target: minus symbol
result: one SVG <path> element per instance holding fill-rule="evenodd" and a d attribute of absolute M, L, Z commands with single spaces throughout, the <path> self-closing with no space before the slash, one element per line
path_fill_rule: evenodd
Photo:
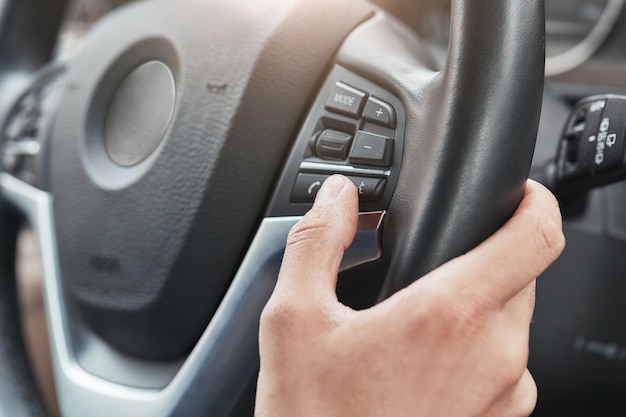
<path fill-rule="evenodd" d="M 370 146 L 366 145 L 364 145 L 364 148 L 368 150 L 374 149 Z"/>

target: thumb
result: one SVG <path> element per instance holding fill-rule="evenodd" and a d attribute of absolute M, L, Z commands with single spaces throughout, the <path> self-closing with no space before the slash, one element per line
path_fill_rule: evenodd
<path fill-rule="evenodd" d="M 338 271 L 344 252 L 350 245 L 356 232 L 358 217 L 358 198 L 354 183 L 340 175 L 333 175 L 326 180 L 318 192 L 313 207 L 290 231 L 274 295 L 289 297 L 294 300 L 311 302 L 317 304 L 331 298 L 336 301 L 335 289 Z"/>

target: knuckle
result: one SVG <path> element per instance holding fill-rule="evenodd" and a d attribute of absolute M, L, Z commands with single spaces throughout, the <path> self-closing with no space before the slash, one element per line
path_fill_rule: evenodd
<path fill-rule="evenodd" d="M 316 214 L 310 213 L 292 227 L 288 235 L 287 242 L 287 247 L 298 247 L 308 243 L 316 241 L 320 235 L 324 233 L 327 227 L 327 223 L 321 214 Z"/>
<path fill-rule="evenodd" d="M 429 291 L 422 300 L 422 308 L 416 311 L 421 329 L 428 329 L 429 333 L 438 335 L 443 337 L 452 336 L 466 338 L 470 337 L 480 329 L 485 322 L 484 310 L 476 306 L 481 304 L 473 300 L 468 296 L 464 296 L 460 297 L 447 287 L 440 286 L 434 291 Z"/>
<path fill-rule="evenodd" d="M 528 221 L 530 224 L 531 229 L 534 233 L 535 239 L 534 243 L 536 248 L 543 256 L 546 260 L 550 262 L 556 259 L 562 251 L 565 245 L 565 240 L 561 223 L 560 214 L 549 215 L 545 216 L 540 213 L 537 213 L 529 216 Z"/>
<path fill-rule="evenodd" d="M 273 296 L 263 309 L 260 318 L 260 324 L 261 332 L 265 334 L 271 334 L 274 339 L 281 336 L 291 334 L 294 330 L 298 328 L 297 324 L 300 314 L 299 308 L 296 304 L 285 299 L 284 297 L 280 298 Z"/>

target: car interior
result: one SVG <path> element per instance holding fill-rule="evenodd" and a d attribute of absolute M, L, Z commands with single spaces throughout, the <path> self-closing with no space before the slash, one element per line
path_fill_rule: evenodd
<path fill-rule="evenodd" d="M 566 245 L 561 257 L 538 278 L 535 311 L 531 328 L 529 368 L 539 388 L 535 417 L 609 417 L 626 415 L 626 146 L 626 8 L 619 0 L 0 0 L 0 417 L 199 416 L 252 417 L 258 367 L 258 318 L 273 289 L 289 230 L 310 208 L 320 185 L 332 174 L 343 174 L 354 183 L 359 195 L 358 233 L 342 261 L 337 288 L 338 300 L 355 309 L 366 309 L 483 241 L 508 220 L 520 202 L 527 177 L 542 182 L 560 201 Z"/>

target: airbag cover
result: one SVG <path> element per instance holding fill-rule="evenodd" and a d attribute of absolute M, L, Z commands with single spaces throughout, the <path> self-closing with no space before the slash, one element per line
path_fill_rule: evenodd
<path fill-rule="evenodd" d="M 370 6 L 361 1 L 192 1 L 156 1 L 135 3 L 109 15 L 91 32 L 80 55 L 72 63 L 52 138 L 50 175 L 62 278 L 71 302 L 88 326 L 116 348 L 141 357 L 163 359 L 178 357 L 191 349 L 223 297 L 263 210 L 265 200 L 308 99 L 345 36 L 371 13 Z M 116 92 L 127 76 L 147 62 L 158 62 L 171 72 L 176 93 L 171 121 L 153 149 L 138 156 L 123 150 L 107 151 L 105 124 Z M 139 132 L 153 128 L 142 125 L 128 131 Z M 345 16 L 328 23 L 328 14 Z"/>

